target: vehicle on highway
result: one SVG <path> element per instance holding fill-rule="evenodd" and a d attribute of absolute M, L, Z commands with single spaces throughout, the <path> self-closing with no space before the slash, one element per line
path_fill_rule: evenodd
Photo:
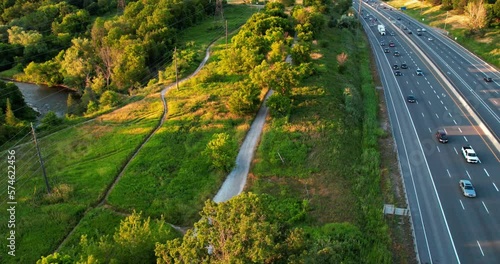
<path fill-rule="evenodd" d="M 421 32 L 421 29 L 419 28 L 418 27 L 417 32 Z"/>
<path fill-rule="evenodd" d="M 438 129 L 436 133 L 435 134 L 437 140 L 442 143 L 446 143 L 448 142 L 448 138 L 445 130 L 443 129 Z"/>
<path fill-rule="evenodd" d="M 395 43 L 391 41 L 389 43 L 389 47 L 395 47 Z"/>
<path fill-rule="evenodd" d="M 397 20 L 401 20 L 401 17 L 398 17 Z"/>
<path fill-rule="evenodd" d="M 478 163 L 479 161 L 479 159 L 474 149 L 469 145 L 470 146 L 463 146 L 461 149 L 463 155 L 465 159 L 468 163 Z"/>
<path fill-rule="evenodd" d="M 422 33 L 421 32 L 417 32 L 417 36 L 422 36 Z"/>
<path fill-rule="evenodd" d="M 426 32 L 426 29 L 424 28 L 421 29 L 422 32 Z"/>
<path fill-rule="evenodd" d="M 416 75 L 419 76 L 423 76 L 423 71 L 419 68 L 417 68 L 416 71 Z"/>
<path fill-rule="evenodd" d="M 408 34 L 412 34 L 412 31 L 410 30 L 408 30 Z"/>
<path fill-rule="evenodd" d="M 395 36 L 395 32 L 392 32 L 391 30 L 390 34 L 391 36 Z"/>
<path fill-rule="evenodd" d="M 402 76 L 402 73 L 398 70 L 394 72 L 395 76 Z"/>
<path fill-rule="evenodd" d="M 396 64 L 395 64 L 391 67 L 395 70 L 398 70 L 399 68 L 400 67 Z"/>
<path fill-rule="evenodd" d="M 433 41 L 433 38 L 431 37 L 428 38 L 429 41 Z"/>
<path fill-rule="evenodd" d="M 483 79 L 487 82 L 492 82 L 492 78 L 487 76 L 486 75 Z"/>
<path fill-rule="evenodd" d="M 399 57 L 400 55 L 399 51 L 394 51 L 394 56 Z"/>
<path fill-rule="evenodd" d="M 385 46 L 385 42 L 383 41 L 381 41 L 380 44 L 381 46 Z"/>
<path fill-rule="evenodd" d="M 472 197 L 476 197 L 476 192 L 474 187 L 470 180 L 464 179 L 459 181 L 459 185 L 461 189 L 464 196 L 474 198 Z"/>
<path fill-rule="evenodd" d="M 401 69 L 408 69 L 408 67 L 406 63 L 402 63 L 401 65 Z"/>
<path fill-rule="evenodd" d="M 407 102 L 411 103 L 415 103 L 416 101 L 416 99 L 414 95 L 408 95 L 407 98 Z"/>
<path fill-rule="evenodd" d="M 390 50 L 387 48 L 385 48 L 384 51 L 386 53 L 390 53 Z"/>
<path fill-rule="evenodd" d="M 380 34 L 380 35 L 384 36 L 382 35 L 386 35 L 385 26 L 380 24 L 380 25 L 377 26 L 378 31 Z"/>

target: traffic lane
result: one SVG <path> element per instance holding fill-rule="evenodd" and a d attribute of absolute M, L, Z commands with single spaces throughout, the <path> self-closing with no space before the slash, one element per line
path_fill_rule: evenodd
<path fill-rule="evenodd" d="M 397 109 L 404 109 L 404 100 L 401 100 L 401 93 L 390 70 L 387 69 L 387 64 L 386 60 L 382 54 L 376 53 L 377 63 L 382 67 L 381 74 L 381 79 L 384 84 L 384 95 L 385 95 L 394 138 L 396 142 L 403 180 L 408 198 L 408 205 L 411 211 L 411 216 L 415 234 L 416 244 L 420 259 L 423 261 L 430 262 L 432 256 L 437 256 L 438 259 L 454 259 L 454 250 L 451 239 L 446 240 L 449 234 L 444 219 L 436 216 L 445 214 L 440 214 L 439 201 L 436 201 L 434 196 L 422 192 L 420 185 L 427 184 L 432 188 L 428 175 L 426 181 L 421 178 L 429 171 L 421 168 L 415 168 L 411 167 L 409 162 L 418 158 L 419 152 L 415 151 L 418 141 L 416 137 L 407 133 L 413 133 L 408 129 L 413 126 L 408 118 L 407 110 L 402 111 Z M 415 186 L 415 181 L 424 181 L 417 183 L 419 187 Z M 407 146 L 407 141 L 413 143 Z M 415 175 L 420 176 L 415 180 Z M 398 104 L 397 108 L 394 104 Z"/>
<path fill-rule="evenodd" d="M 462 196 L 458 187 L 458 181 L 463 178 L 468 178 L 460 176 L 463 173 L 459 173 L 462 169 L 456 170 L 445 168 L 446 164 L 453 164 L 449 167 L 456 168 L 463 167 L 463 157 L 456 155 L 454 160 L 450 159 L 446 152 L 450 153 L 450 149 L 443 148 L 443 151 L 433 151 L 432 145 L 437 144 L 428 138 L 421 140 L 429 167 L 434 171 L 432 175 L 436 184 L 436 188 L 443 206 L 446 217 L 449 221 L 450 228 L 457 247 L 457 251 L 461 257 L 461 260 L 474 259 L 479 256 L 479 248 L 469 247 L 470 241 L 484 241 L 490 243 L 499 239 L 498 235 L 495 231 L 498 224 L 494 217 L 484 217 L 480 214 L 472 215 L 463 214 L 462 210 L 457 206 Z M 473 235 L 462 237 L 462 230 L 468 230 L 475 226 L 483 227 L 487 226 L 492 228 L 481 228 L 474 231 Z M 484 203 L 474 206 L 474 210 L 483 210 L 486 214 L 487 210 L 483 209 Z M 418 118 L 414 118 L 415 125 L 419 123 Z M 440 173 L 437 168 L 441 168 Z M 461 219 L 456 222 L 456 219 Z"/>
<path fill-rule="evenodd" d="M 443 57 L 447 57 L 447 55 L 440 55 L 438 51 L 433 51 L 424 45 L 421 47 L 426 54 L 441 70 L 450 81 L 457 89 L 473 108 L 478 115 L 485 121 L 485 125 L 487 125 L 498 140 L 500 131 L 500 119 L 499 115 L 500 109 L 500 100 L 497 93 L 495 93 L 498 89 L 486 89 L 482 86 L 487 82 L 481 82 L 477 80 L 477 76 L 469 78 L 469 73 L 467 69 L 462 67 L 455 66 L 460 63 L 447 62 Z"/>
<path fill-rule="evenodd" d="M 417 245 L 421 262 L 427 262 L 441 260 L 447 260 L 447 263 L 456 258 L 451 238 L 449 236 L 449 231 L 447 227 L 446 219 L 437 215 L 444 215 L 440 206 L 440 203 L 435 192 L 428 193 L 428 189 L 433 191 L 434 187 L 420 147 L 418 136 L 415 135 L 413 124 L 406 108 L 406 104 L 399 87 L 396 85 L 389 85 L 385 91 L 388 104 L 388 108 L 393 107 L 389 111 L 391 119 L 391 123 L 394 127 L 402 173 L 417 238 Z M 389 76 L 388 71 L 384 75 Z"/>

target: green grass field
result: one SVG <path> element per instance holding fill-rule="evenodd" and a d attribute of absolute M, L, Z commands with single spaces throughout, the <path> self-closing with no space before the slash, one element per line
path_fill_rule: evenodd
<path fill-rule="evenodd" d="M 104 115 L 93 121 L 66 129 L 46 137 L 40 138 L 39 142 L 51 188 L 55 190 L 52 195 L 47 196 L 41 169 L 37 159 L 34 144 L 26 144 L 16 149 L 16 165 L 18 169 L 16 175 L 16 195 L 15 199 L 18 203 L 16 213 L 16 241 L 17 249 L 15 258 L 7 258 L 5 250 L 0 253 L 5 260 L 1 263 L 33 263 L 43 255 L 49 254 L 56 248 L 66 235 L 77 223 L 89 207 L 96 204 L 102 196 L 106 188 L 110 185 L 122 166 L 128 159 L 139 144 L 158 122 L 163 107 L 157 94 L 141 101 L 130 104 L 109 114 Z M 0 225 L 0 234 L 6 237 L 8 230 L 6 225 Z M 1 190 L 7 190 L 7 182 L 3 181 L 0 185 Z M 0 221 L 6 223 L 7 214 L 1 214 Z M 2 202 L 1 209 L 6 211 L 6 204 Z M 6 173 L 2 167 L 2 173 Z"/>

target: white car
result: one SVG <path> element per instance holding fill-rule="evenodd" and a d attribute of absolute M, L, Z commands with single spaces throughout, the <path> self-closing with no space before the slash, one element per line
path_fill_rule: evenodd
<path fill-rule="evenodd" d="M 473 185 L 469 180 L 464 179 L 459 181 L 459 185 L 462 191 L 462 192 L 465 197 L 469 197 L 471 198 L 476 197 L 476 193 L 475 189 Z"/>

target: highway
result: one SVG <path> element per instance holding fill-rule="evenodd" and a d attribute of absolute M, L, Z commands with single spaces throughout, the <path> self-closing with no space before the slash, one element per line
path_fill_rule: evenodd
<path fill-rule="evenodd" d="M 499 73 L 473 55 L 467 52 L 447 37 L 428 27 L 421 36 L 417 36 L 417 28 L 425 28 L 399 11 L 368 6 L 364 3 L 362 22 L 372 46 L 374 56 L 378 66 L 391 124 L 412 221 L 418 257 L 421 263 L 500 263 L 500 165 L 498 139 L 500 129 L 499 114 Z M 472 180 L 478 194 L 477 198 L 467 198 L 463 196 L 458 184 L 460 179 Z M 467 164 L 461 153 L 463 145 L 472 145 L 481 160 L 479 164 Z M 434 136 L 438 128 L 446 130 L 450 141 L 446 144 L 439 143 Z M 409 69 L 399 69 L 403 76 L 396 76 L 392 65 L 406 63 Z M 378 23 L 386 26 L 387 35 L 381 36 L 377 29 Z M 410 93 L 416 97 L 416 103 L 409 103 L 405 100 Z M 492 77 L 494 82 L 486 82 L 482 79 L 486 75 Z M 423 76 L 416 76 L 417 67 L 422 70 Z M 402 56 L 393 56 L 396 49 Z M 389 47 L 391 40 L 396 47 Z M 407 34 L 410 29 L 413 34 Z M 383 52 L 388 47 L 389 52 Z"/>

